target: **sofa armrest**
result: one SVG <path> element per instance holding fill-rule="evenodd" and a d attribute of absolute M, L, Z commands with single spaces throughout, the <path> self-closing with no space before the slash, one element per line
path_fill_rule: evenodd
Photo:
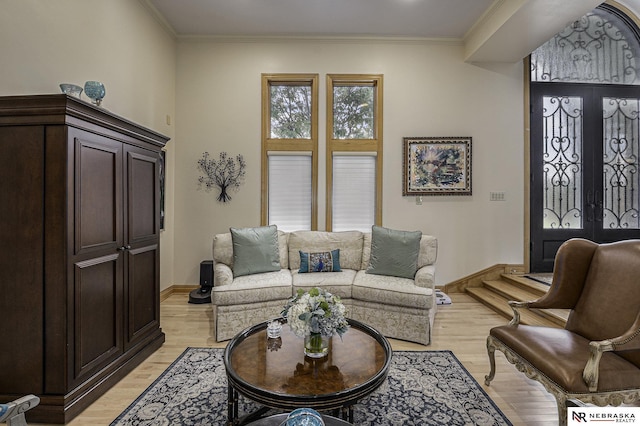
<path fill-rule="evenodd" d="M 435 289 L 435 265 L 427 265 L 418 269 L 415 275 L 414 279 L 415 285 L 420 287 L 427 288 Z"/>
<path fill-rule="evenodd" d="M 230 266 L 222 263 L 214 263 L 214 282 L 216 287 L 227 285 L 232 283 L 233 279 L 233 272 Z"/>

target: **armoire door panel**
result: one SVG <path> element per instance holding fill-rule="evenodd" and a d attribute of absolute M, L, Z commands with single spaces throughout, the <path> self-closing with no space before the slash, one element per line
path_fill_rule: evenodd
<path fill-rule="evenodd" d="M 158 289 L 155 283 L 159 278 L 159 255 L 158 244 L 129 250 L 128 261 L 127 299 L 128 311 L 128 317 L 126 345 L 132 346 L 149 331 L 156 330 L 159 323 L 159 296 Z"/>
<path fill-rule="evenodd" d="M 122 309 L 123 288 L 122 277 L 123 272 L 122 265 L 123 259 L 120 253 L 115 254 L 80 262 L 75 264 L 75 300 L 74 325 L 75 345 L 74 379 L 80 378 L 114 358 L 123 352 L 122 325 L 123 314 Z"/>
<path fill-rule="evenodd" d="M 0 193 L 2 197 L 0 204 L 0 239 L 4 250 L 0 260 L 0 285 L 2 292 L 0 299 L 0 314 L 1 322 L 0 341 L 3 345 L 0 349 L 0 393 L 14 392 L 18 394 L 41 392 L 43 388 L 43 379 L 40 373 L 43 367 L 43 313 L 40 308 L 43 304 L 43 261 L 44 231 L 42 221 L 44 206 L 44 159 L 43 126 L 29 127 L 0 127 L 0 144 L 4 153 L 0 155 Z M 20 364 L 13 362 L 11 348 L 20 348 L 22 355 Z"/>
<path fill-rule="evenodd" d="M 96 135 L 87 134 L 75 139 L 76 153 L 75 208 L 76 228 L 76 254 L 109 248 L 115 248 L 121 239 L 122 207 L 122 144 Z"/>
<path fill-rule="evenodd" d="M 126 151 L 127 161 L 127 209 L 128 213 L 126 241 L 131 244 L 157 237 L 159 230 L 158 215 L 159 185 L 159 157 L 151 152 L 130 149 Z"/>

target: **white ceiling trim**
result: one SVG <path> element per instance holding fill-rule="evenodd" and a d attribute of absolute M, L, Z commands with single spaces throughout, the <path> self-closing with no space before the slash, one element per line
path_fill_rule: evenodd
<path fill-rule="evenodd" d="M 154 5 L 148 0 L 138 0 L 150 13 L 155 20 L 171 35 L 175 38 L 179 37 L 178 36 L 175 30 L 172 26 L 167 20 L 162 13 L 160 13 Z"/>
<path fill-rule="evenodd" d="M 303 42 L 326 43 L 338 43 L 342 44 L 346 43 L 363 44 L 369 43 L 382 44 L 404 44 L 437 45 L 464 46 L 464 40 L 456 38 L 436 38 L 404 37 L 380 36 L 324 36 L 320 35 L 316 36 L 230 36 L 208 35 L 177 35 L 176 38 L 181 41 L 202 42 L 248 43 L 258 43 L 262 42 L 279 43 L 298 43 Z"/>

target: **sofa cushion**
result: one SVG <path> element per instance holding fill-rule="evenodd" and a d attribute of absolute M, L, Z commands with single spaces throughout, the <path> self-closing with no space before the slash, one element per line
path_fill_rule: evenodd
<path fill-rule="evenodd" d="M 358 271 L 354 279 L 352 287 L 352 297 L 359 300 L 406 307 L 425 309 L 431 309 L 434 295 L 431 288 L 418 287 L 414 283 L 412 279 L 371 274 L 362 271 Z"/>
<path fill-rule="evenodd" d="M 322 252 L 315 252 L 311 253 L 307 252 L 299 251 L 300 257 L 300 268 L 298 272 L 302 273 L 325 272 L 341 272 L 340 261 L 340 249 L 330 251 Z"/>
<path fill-rule="evenodd" d="M 344 269 L 340 272 L 314 273 L 299 273 L 295 270 L 292 274 L 293 294 L 299 289 L 307 291 L 311 288 L 315 287 L 319 287 L 327 291 L 344 299 L 348 299 L 352 297 L 352 284 L 357 271 L 348 269 Z"/>
<path fill-rule="evenodd" d="M 280 261 L 277 226 L 273 225 L 269 226 L 250 228 L 230 228 L 233 245 L 233 270 L 234 276 L 241 276 L 267 272 L 280 271 Z"/>
<path fill-rule="evenodd" d="M 285 300 L 292 297 L 292 284 L 291 273 L 286 268 L 278 271 L 237 277 L 234 279 L 232 284 L 218 287 L 214 286 L 211 292 L 212 304 L 217 305 L 242 305 L 253 303 L 264 302 L 274 300 Z"/>
<path fill-rule="evenodd" d="M 417 268 L 419 269 L 425 266 L 432 265 L 436 262 L 437 256 L 437 238 L 433 236 L 423 234 L 420 241 L 419 253 L 417 263 Z M 366 270 L 369 264 L 371 249 L 371 233 L 364 233 L 364 236 L 362 266 L 360 269 Z"/>
<path fill-rule="evenodd" d="M 232 268 L 233 262 L 233 248 L 232 237 L 230 232 L 223 233 L 214 235 L 213 242 L 213 256 L 214 264 L 225 264 Z M 289 264 L 288 257 L 288 234 L 278 229 L 278 238 L 280 261 L 281 268 Z"/>
<path fill-rule="evenodd" d="M 377 226 L 373 225 L 372 230 L 370 260 L 366 272 L 370 274 L 382 275 L 413 279 L 417 270 L 417 263 L 420 246 L 420 242 L 422 235 L 421 231 L 401 231 Z"/>
<path fill-rule="evenodd" d="M 296 231 L 289 234 L 289 267 L 292 271 L 300 269 L 300 262 L 299 251 L 308 252 L 320 252 L 340 249 L 340 263 L 341 269 L 350 269 L 359 270 L 361 266 L 363 240 L 363 236 L 362 232 L 356 231 L 330 232 L 322 231 Z"/>

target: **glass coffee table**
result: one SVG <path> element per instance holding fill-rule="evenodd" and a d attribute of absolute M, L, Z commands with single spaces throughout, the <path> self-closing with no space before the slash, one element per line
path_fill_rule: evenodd
<path fill-rule="evenodd" d="M 267 322 L 250 327 L 233 338 L 225 348 L 224 359 L 228 382 L 228 425 L 246 424 L 259 418 L 271 408 L 289 410 L 306 407 L 321 411 L 333 410 L 333 414 L 352 424 L 353 420 L 353 404 L 379 387 L 386 379 L 393 351 L 386 338 L 375 329 L 358 321 L 349 319 L 350 328 L 341 339 L 337 334 L 331 338 L 328 356 L 320 359 L 305 357 L 303 349 L 303 339 L 298 337 L 284 323 L 280 339 L 268 339 L 266 334 Z M 260 410 L 239 417 L 238 400 L 240 394 L 262 406 Z"/>

